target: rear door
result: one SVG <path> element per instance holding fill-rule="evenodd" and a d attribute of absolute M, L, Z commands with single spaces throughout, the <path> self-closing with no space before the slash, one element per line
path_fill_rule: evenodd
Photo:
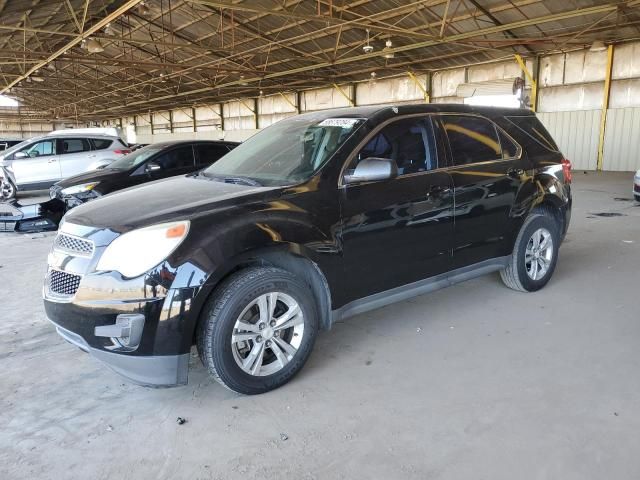
<path fill-rule="evenodd" d="M 96 153 L 92 151 L 92 146 L 87 138 L 73 137 L 65 137 L 57 139 L 61 174 L 61 178 L 65 178 L 89 171 L 94 159 Z"/>
<path fill-rule="evenodd" d="M 46 139 L 29 144 L 13 154 L 12 167 L 18 187 L 29 188 L 44 188 L 61 179 L 60 167 L 58 157 L 56 153 L 56 143 L 55 139 Z M 14 154 L 20 152 L 28 155 L 24 158 L 16 158 Z"/>
<path fill-rule="evenodd" d="M 452 166 L 449 170 L 454 186 L 454 202 L 455 234 L 453 263 L 455 268 L 471 265 L 487 259 L 509 255 L 511 247 L 507 240 L 516 223 L 512 216 L 512 209 L 528 168 L 527 162 L 522 157 L 521 148 L 501 129 L 488 119 L 480 116 L 467 114 L 441 114 L 439 118 L 441 130 L 447 139 Z"/>
<path fill-rule="evenodd" d="M 443 273 L 450 269 L 450 250 L 453 239 L 453 210 L 452 179 L 440 164 L 430 116 L 421 115 L 395 120 L 370 134 L 346 168 L 345 174 L 351 173 L 359 161 L 371 157 L 393 159 L 398 167 L 398 177 L 388 180 L 342 185 L 340 197 L 342 218 L 341 235 L 343 245 L 346 282 L 349 286 L 348 299 L 361 298 Z"/>

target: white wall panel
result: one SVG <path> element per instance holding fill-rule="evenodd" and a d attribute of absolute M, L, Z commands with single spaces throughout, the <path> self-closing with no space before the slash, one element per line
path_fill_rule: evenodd
<path fill-rule="evenodd" d="M 616 108 L 608 110 L 605 138 L 603 164 L 603 170 L 618 171 L 634 171 L 640 169 L 640 108 Z"/>
<path fill-rule="evenodd" d="M 562 153 L 570 160 L 576 170 L 595 170 L 597 166 L 597 155 L 601 110 L 584 110 L 582 111 L 551 112 L 539 113 L 538 116 L 558 145 Z"/>
<path fill-rule="evenodd" d="M 432 90 L 433 88 L 432 98 L 456 96 L 456 90 L 458 85 L 465 82 L 465 68 L 460 68 L 438 72 L 434 72 L 432 79 Z"/>
<path fill-rule="evenodd" d="M 613 80 L 611 84 L 609 107 L 612 108 L 619 108 L 640 106 L 640 79 L 628 79 L 624 80 Z"/>
<path fill-rule="evenodd" d="M 538 111 L 543 112 L 589 110 L 601 108 L 603 96 L 604 82 L 598 83 L 578 85 L 569 85 L 543 88 L 538 91 Z"/>
<path fill-rule="evenodd" d="M 395 78 L 385 79 L 374 81 L 363 82 L 356 85 L 356 97 L 358 105 L 368 105 L 411 102 L 424 102 L 424 93 L 409 76 Z M 426 75 L 415 75 L 425 89 L 427 84 L 427 79 Z"/>
<path fill-rule="evenodd" d="M 205 105 L 196 107 L 196 119 L 197 131 L 214 131 L 220 129 L 221 122 L 219 105 Z"/>
<path fill-rule="evenodd" d="M 313 111 L 334 108 L 347 107 L 351 106 L 349 102 L 337 89 L 332 87 L 328 88 L 318 89 L 308 91 L 304 91 L 301 95 L 302 111 Z M 351 95 L 350 85 L 340 85 L 340 87 L 347 95 Z"/>
<path fill-rule="evenodd" d="M 612 71 L 612 75 L 614 79 L 620 79 L 636 77 L 640 77 L 640 44 L 639 42 L 624 44 L 615 46 Z"/>

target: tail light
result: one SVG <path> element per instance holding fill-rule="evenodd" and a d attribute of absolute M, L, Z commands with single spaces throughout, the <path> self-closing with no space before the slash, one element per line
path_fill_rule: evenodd
<path fill-rule="evenodd" d="M 118 149 L 114 150 L 114 153 L 118 155 L 125 155 L 131 153 L 131 150 L 127 149 Z"/>
<path fill-rule="evenodd" d="M 561 164 L 562 164 L 562 168 L 565 181 L 565 183 L 571 183 L 572 181 L 572 166 L 571 161 L 565 158 L 563 158 Z"/>

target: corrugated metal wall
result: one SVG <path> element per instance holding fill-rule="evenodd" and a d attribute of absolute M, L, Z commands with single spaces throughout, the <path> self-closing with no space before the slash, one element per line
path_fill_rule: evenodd
<path fill-rule="evenodd" d="M 624 171 L 632 171 L 640 168 L 640 107 L 634 108 L 620 108 L 609 109 L 607 119 L 607 126 L 605 136 L 603 164 L 603 170 Z"/>
<path fill-rule="evenodd" d="M 575 170 L 595 170 L 597 165 L 597 156 L 601 110 L 583 110 L 581 111 L 543 112 L 537 115 L 554 139 L 565 156 L 572 161 Z"/>

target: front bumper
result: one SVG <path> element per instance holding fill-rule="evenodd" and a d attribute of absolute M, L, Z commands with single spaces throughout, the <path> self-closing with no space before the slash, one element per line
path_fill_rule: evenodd
<path fill-rule="evenodd" d="M 146 386 L 173 386 L 186 384 L 188 379 L 188 370 L 189 354 L 154 356 L 129 356 L 107 351 L 92 347 L 79 335 L 58 325 L 52 321 L 56 328 L 58 334 L 63 338 L 106 365 L 120 375 L 135 383 Z"/>
<path fill-rule="evenodd" d="M 194 300 L 201 288 L 201 275 L 189 262 L 180 267 L 172 267 L 168 260 L 138 278 L 127 279 L 117 272 L 97 272 L 95 267 L 103 251 L 116 234 L 107 230 L 97 230 L 86 227 L 69 232 L 69 224 L 64 224 L 55 241 L 49 257 L 49 268 L 43 288 L 45 312 L 61 336 L 107 365 L 123 376 L 139 384 L 154 386 L 169 386 L 186 384 L 188 374 L 188 362 L 196 323 L 191 311 Z M 83 242 L 94 242 L 85 252 L 78 246 Z M 58 242 L 63 236 L 72 237 L 72 241 Z M 79 249 L 74 254 L 67 251 L 74 248 Z"/>

